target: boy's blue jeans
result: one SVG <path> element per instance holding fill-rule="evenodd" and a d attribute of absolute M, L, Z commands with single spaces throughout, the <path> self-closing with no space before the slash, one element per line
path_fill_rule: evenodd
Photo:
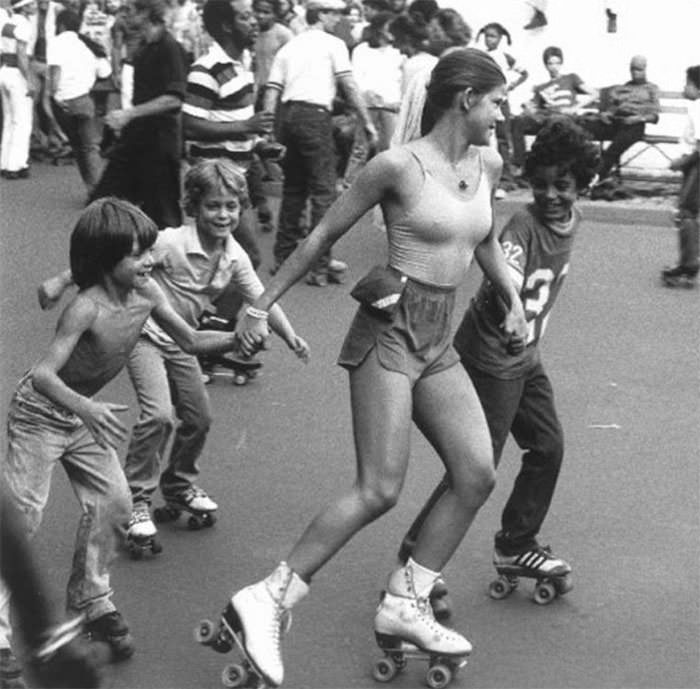
<path fill-rule="evenodd" d="M 200 367 L 196 357 L 185 353 L 175 344 L 156 344 L 146 336 L 141 336 L 130 355 L 127 369 L 135 390 L 141 412 L 133 429 L 124 469 L 134 502 L 142 501 L 150 503 L 152 494 L 159 484 L 164 495 L 172 496 L 190 487 L 199 474 L 197 461 L 202 452 L 211 423 L 210 403 L 204 384 Z M 161 460 L 175 425 L 174 413 L 178 421 L 167 466 L 161 476 Z"/>
<path fill-rule="evenodd" d="M 25 376 L 20 383 L 11 403 L 8 415 L 8 451 L 2 467 L 8 498 L 14 500 L 24 516 L 28 534 L 32 535 L 38 530 L 49 496 L 52 473 L 57 462 L 62 462 L 82 510 L 76 536 L 72 567 L 67 589 L 67 611 L 72 614 L 84 614 L 88 622 L 116 609 L 112 602 L 109 569 L 115 554 L 116 539 L 130 515 L 131 502 L 126 481 L 115 450 L 99 447 L 82 421 L 72 413 L 58 406 L 34 390 L 29 376 Z M 9 594 L 3 584 L 0 588 L 0 648 L 9 646 Z"/>

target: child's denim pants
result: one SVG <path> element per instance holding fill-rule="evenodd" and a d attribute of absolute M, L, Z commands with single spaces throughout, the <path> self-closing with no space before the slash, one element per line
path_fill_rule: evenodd
<path fill-rule="evenodd" d="M 109 568 L 116 553 L 116 537 L 130 517 L 131 500 L 125 477 L 114 448 L 100 448 L 82 421 L 74 414 L 60 407 L 33 389 L 30 376 L 25 374 L 12 400 L 8 415 L 8 450 L 2 469 L 8 495 L 14 500 L 25 517 L 28 532 L 31 536 L 38 530 L 49 495 L 53 467 L 60 461 L 64 467 L 81 506 L 82 513 L 79 521 L 71 571 L 67 589 L 67 609 L 70 614 L 84 614 L 88 622 L 116 609 L 111 600 Z M 9 593 L 4 586 L 0 584 L 0 648 L 9 646 Z"/>

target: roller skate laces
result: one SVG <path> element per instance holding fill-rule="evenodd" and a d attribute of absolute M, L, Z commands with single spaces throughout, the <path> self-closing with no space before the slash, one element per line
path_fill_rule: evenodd
<path fill-rule="evenodd" d="M 243 589 L 233 596 L 231 603 L 242 628 L 246 653 L 261 675 L 272 685 L 279 686 L 285 677 L 281 650 L 281 634 L 288 632 L 292 624 L 291 607 L 305 596 L 308 591 L 308 585 L 285 564 L 281 563 L 275 571 L 266 579 Z"/>
<path fill-rule="evenodd" d="M 138 502 L 134 504 L 132 515 L 127 525 L 127 537 L 136 540 L 144 540 L 156 536 L 157 530 L 151 518 L 150 512 L 148 504 L 142 502 Z"/>
<path fill-rule="evenodd" d="M 380 646 L 394 645 L 400 648 L 407 642 L 425 651 L 450 656 L 465 656 L 471 653 L 472 645 L 467 639 L 457 632 L 441 624 L 436 620 L 430 601 L 430 594 L 436 580 L 424 591 L 417 592 L 411 567 L 408 564 L 401 569 L 401 579 L 395 579 L 395 583 L 390 585 L 397 593 L 388 590 L 380 601 L 375 618 L 375 635 Z"/>
<path fill-rule="evenodd" d="M 205 491 L 197 486 L 193 485 L 175 496 L 174 501 L 180 503 L 194 512 L 212 512 L 217 510 L 218 506 Z"/>

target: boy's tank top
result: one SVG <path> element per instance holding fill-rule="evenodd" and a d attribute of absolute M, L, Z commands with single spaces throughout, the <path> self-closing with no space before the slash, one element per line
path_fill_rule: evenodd
<path fill-rule="evenodd" d="M 142 328 L 152 309 L 152 302 L 135 295 L 128 307 L 121 309 L 111 309 L 94 299 L 98 307 L 98 312 L 91 330 L 82 334 L 67 361 L 57 374 L 68 387 L 89 398 L 95 394 L 119 373 L 124 366 L 141 333 Z"/>
<path fill-rule="evenodd" d="M 474 248 L 487 236 L 492 224 L 491 190 L 481 151 L 476 147 L 473 154 L 480 169 L 477 186 L 472 195 L 465 198 L 447 188 L 434 177 L 414 150 L 409 149 L 421 169 L 423 176 L 423 186 L 414 205 L 388 227 L 387 231 L 389 243 L 389 264 L 404 275 L 428 284 L 446 287 L 453 287 L 460 283 L 472 260 Z"/>

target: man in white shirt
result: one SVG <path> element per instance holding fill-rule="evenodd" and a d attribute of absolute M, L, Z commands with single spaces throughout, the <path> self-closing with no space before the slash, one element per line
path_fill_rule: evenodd
<path fill-rule="evenodd" d="M 286 154 L 282 165 L 285 177 L 278 229 L 274 246 L 275 270 L 294 250 L 305 234 L 301 227 L 301 219 L 309 200 L 311 205 L 311 228 L 315 226 L 334 201 L 337 175 L 336 171 L 331 112 L 334 99 L 339 86 L 350 106 L 356 110 L 372 145 L 376 143 L 377 135 L 353 76 L 347 47 L 343 41 L 330 33 L 338 22 L 346 4 L 340 0 L 311 0 L 307 7 L 306 19 L 309 29 L 293 38 L 278 51 L 272 65 L 263 100 L 265 111 L 276 112 L 279 106 L 279 142 L 286 146 Z M 308 278 L 309 284 L 323 286 L 331 282 L 340 282 L 347 265 L 331 259 L 330 251 L 320 259 Z"/>
<path fill-rule="evenodd" d="M 89 194 L 98 182 L 101 170 L 101 162 L 99 150 L 100 133 L 95 118 L 95 108 L 90 92 L 96 80 L 98 69 L 98 59 L 78 35 L 80 16 L 72 10 L 63 10 L 57 17 L 57 36 L 48 42 L 47 61 L 49 72 L 49 94 L 52 100 L 54 115 L 68 138 L 76 159 L 78 169 Z"/>
<path fill-rule="evenodd" d="M 3 116 L 2 140 L 0 146 L 0 174 L 7 179 L 25 178 L 29 176 L 29 151 L 32 121 L 34 85 L 29 63 L 29 44 L 31 37 L 30 16 L 36 12 L 36 0 L 14 0 L 9 18 L 5 20 L 0 36 L 0 92 Z"/>

